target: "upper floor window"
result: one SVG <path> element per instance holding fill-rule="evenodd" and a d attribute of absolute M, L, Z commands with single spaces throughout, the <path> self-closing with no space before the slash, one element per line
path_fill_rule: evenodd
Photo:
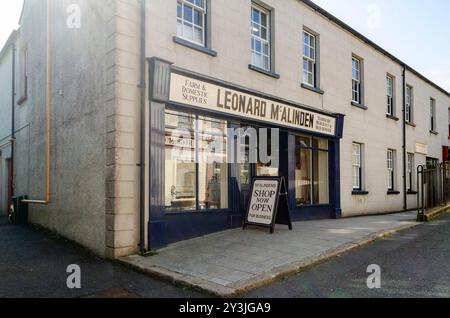
<path fill-rule="evenodd" d="M 436 103 L 435 99 L 431 98 L 430 101 L 430 131 L 435 132 L 437 128 L 436 125 Z"/>
<path fill-rule="evenodd" d="M 386 78 L 387 92 L 387 115 L 393 116 L 395 115 L 394 102 L 394 79 L 392 76 L 388 75 Z"/>
<path fill-rule="evenodd" d="M 412 153 L 408 153 L 407 156 L 407 190 L 409 191 L 413 191 L 414 173 L 414 154 Z"/>
<path fill-rule="evenodd" d="M 352 100 L 353 102 L 358 104 L 362 104 L 362 62 L 363 61 L 358 58 L 354 57 L 352 59 Z"/>
<path fill-rule="evenodd" d="M 387 152 L 387 160 L 388 180 L 388 190 L 390 191 L 394 191 L 395 187 L 395 150 L 389 149 Z"/>
<path fill-rule="evenodd" d="M 362 190 L 362 144 L 358 143 L 353 143 L 352 146 L 352 155 L 353 177 L 353 190 Z"/>
<path fill-rule="evenodd" d="M 206 16 L 207 8 L 206 4 L 207 0 L 177 0 L 177 36 L 194 43 L 202 46 L 206 46 Z"/>
<path fill-rule="evenodd" d="M 316 53 L 317 43 L 316 36 L 307 31 L 303 31 L 303 83 L 312 87 L 316 87 L 317 83 L 316 78 L 317 78 L 316 63 L 316 59 L 317 55 Z"/>
<path fill-rule="evenodd" d="M 270 19 L 271 19 L 270 12 L 260 6 L 253 3 L 251 10 L 251 30 L 252 36 L 251 43 L 252 61 L 252 65 L 267 71 L 271 71 L 271 28 L 270 30 L 271 23 Z"/>
<path fill-rule="evenodd" d="M 413 88 L 410 86 L 406 86 L 406 98 L 405 117 L 405 121 L 408 123 L 413 123 Z"/>

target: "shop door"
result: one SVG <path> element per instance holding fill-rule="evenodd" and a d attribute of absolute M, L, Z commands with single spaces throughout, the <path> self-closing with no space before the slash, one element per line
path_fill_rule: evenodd
<path fill-rule="evenodd" d="M 258 146 L 253 150 L 254 154 L 250 155 L 252 150 L 250 145 L 249 138 L 247 138 L 245 144 L 246 145 L 242 145 L 242 161 L 239 168 L 240 176 L 240 188 L 241 210 L 245 214 L 247 209 L 251 188 L 251 183 L 254 177 L 277 177 L 280 175 L 279 168 L 273 168 L 266 164 L 261 163 L 259 159 L 259 150 Z M 269 129 L 268 134 L 268 151 L 270 156 L 271 146 L 271 133 Z M 257 163 L 251 162 L 253 157 L 258 157 Z M 257 131 L 258 139 L 259 141 L 259 127 L 256 127 Z M 247 129 L 246 126 L 242 128 Z"/>

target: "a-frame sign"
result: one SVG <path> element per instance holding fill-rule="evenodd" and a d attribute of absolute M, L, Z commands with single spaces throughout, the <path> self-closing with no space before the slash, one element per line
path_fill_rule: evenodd
<path fill-rule="evenodd" d="M 246 229 L 248 225 L 264 227 L 270 229 L 270 233 L 273 234 L 275 229 L 275 224 L 287 225 L 291 231 L 293 229 L 288 204 L 288 193 L 286 183 L 284 177 L 254 177 L 252 182 L 250 202 L 249 202 L 243 228 Z"/>

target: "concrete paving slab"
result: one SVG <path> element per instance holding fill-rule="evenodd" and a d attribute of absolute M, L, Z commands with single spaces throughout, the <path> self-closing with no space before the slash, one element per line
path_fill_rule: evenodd
<path fill-rule="evenodd" d="M 230 297 L 271 282 L 281 277 L 292 274 L 303 268 L 342 254 L 386 235 L 394 233 L 399 230 L 417 225 L 416 218 L 418 213 L 414 212 L 340 219 L 302 222 L 294 223 L 293 232 L 280 227 L 271 236 L 267 231 L 254 228 L 244 231 L 240 228 L 174 244 L 159 251 L 158 254 L 150 257 L 132 256 L 120 259 L 121 262 L 152 275 L 165 278 L 175 283 L 189 285 L 222 297 Z"/>

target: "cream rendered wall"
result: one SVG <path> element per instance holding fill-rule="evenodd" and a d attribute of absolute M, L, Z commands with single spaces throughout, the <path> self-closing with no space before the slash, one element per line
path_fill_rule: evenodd
<path fill-rule="evenodd" d="M 154 0 L 148 5 L 147 52 L 148 57 L 156 56 L 171 61 L 177 66 L 263 92 L 317 108 L 345 114 L 344 137 L 341 143 L 341 195 L 343 216 L 403 210 L 402 123 L 402 67 L 346 31 L 315 12 L 297 0 L 283 1 L 265 0 L 265 4 L 275 9 L 275 72 L 281 75 L 281 79 L 274 79 L 247 69 L 251 61 L 250 50 L 250 0 L 213 0 L 211 7 L 211 25 L 212 49 L 218 52 L 218 57 L 212 57 L 174 43 L 172 37 L 176 35 L 176 0 Z M 441 158 L 442 145 L 447 143 L 447 110 L 450 105 L 450 98 L 415 76 L 409 74 L 408 83 L 414 86 L 416 109 L 415 117 L 417 125 L 415 129 L 408 127 L 408 151 L 414 151 L 416 139 L 428 143 L 431 155 Z M 326 93 L 322 96 L 301 88 L 302 28 L 307 27 L 320 35 L 320 88 Z M 365 168 L 365 189 L 370 193 L 366 196 L 352 196 L 351 142 L 359 142 L 364 144 Z M 369 109 L 365 110 L 351 106 L 351 59 L 353 53 L 364 60 L 364 103 Z M 396 150 L 396 189 L 402 194 L 388 195 L 386 153 L 388 148 Z M 386 77 L 388 73 L 395 77 L 395 104 L 397 121 L 386 117 Z M 430 96 L 435 97 L 439 111 L 438 121 L 440 136 L 430 135 L 428 125 L 428 101 Z M 416 164 L 423 164 L 425 159 L 416 155 Z M 410 202 L 415 200 L 410 196 Z"/>

